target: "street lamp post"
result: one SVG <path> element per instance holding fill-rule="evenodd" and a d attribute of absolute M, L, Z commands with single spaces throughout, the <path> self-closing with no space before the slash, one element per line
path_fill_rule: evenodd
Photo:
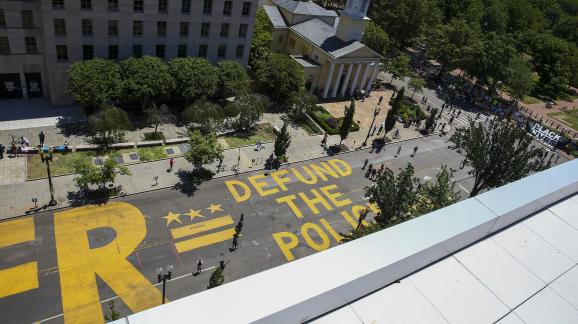
<path fill-rule="evenodd" d="M 162 282 L 163 286 L 162 291 L 162 304 L 166 303 L 165 302 L 166 290 L 166 281 L 171 279 L 172 275 L 173 267 L 170 263 L 167 267 L 167 274 L 163 273 L 163 271 L 162 267 L 158 267 L 158 268 L 156 272 L 158 277 L 158 283 Z"/>
<path fill-rule="evenodd" d="M 53 153 L 52 149 L 49 149 L 48 153 L 45 157 L 45 155 L 42 148 L 39 148 L 39 155 L 41 159 L 41 162 L 46 163 L 47 172 L 49 183 L 49 187 L 51 198 L 50 203 L 49 201 L 49 206 L 56 206 L 57 202 L 54 197 L 54 189 L 51 177 L 50 164 L 51 161 L 52 163 L 52 153 Z"/>
<path fill-rule="evenodd" d="M 380 110 L 381 109 L 376 107 L 374 111 L 373 116 L 372 122 L 368 130 L 367 136 L 362 145 L 362 147 L 365 147 L 367 144 L 368 139 L 370 135 L 370 133 L 372 129 L 376 118 L 380 111 Z"/>

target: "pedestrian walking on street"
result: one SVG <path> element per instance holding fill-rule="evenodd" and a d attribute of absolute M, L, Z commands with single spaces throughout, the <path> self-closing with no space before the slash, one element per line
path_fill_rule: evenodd
<path fill-rule="evenodd" d="M 367 171 L 365 175 L 367 177 L 369 177 L 371 173 L 373 166 L 374 165 L 370 163 L 367 169 Z"/>
<path fill-rule="evenodd" d="M 202 258 L 201 258 L 197 260 L 196 269 L 196 273 L 199 274 L 202 272 L 202 268 L 203 262 Z"/>
<path fill-rule="evenodd" d="M 43 147 L 44 145 L 45 137 L 45 133 L 44 135 L 43 131 L 41 131 L 38 136 L 39 136 L 40 147 Z"/>
<path fill-rule="evenodd" d="M 383 96 L 380 96 L 379 98 L 378 105 L 380 105 L 383 99 Z"/>
<path fill-rule="evenodd" d="M 328 135 L 329 134 L 325 133 L 323 138 L 321 142 L 321 145 L 324 149 L 326 146 Z"/>
<path fill-rule="evenodd" d="M 234 234 L 233 239 L 232 245 L 232 249 L 233 251 L 237 249 L 238 247 L 238 234 Z"/>
<path fill-rule="evenodd" d="M 241 215 L 240 219 L 235 228 L 235 231 L 238 236 L 241 232 L 243 227 L 244 215 L 245 214 L 241 214 Z"/>
<path fill-rule="evenodd" d="M 450 126 L 452 124 L 454 120 L 454 116 L 452 116 L 449 121 Z"/>
<path fill-rule="evenodd" d="M 418 146 L 415 146 L 413 150 L 413 154 L 410 156 L 414 157 L 416 154 L 418 150 Z"/>
<path fill-rule="evenodd" d="M 382 131 L 384 127 L 383 123 L 382 123 L 379 128 L 377 133 L 378 137 Z"/>
<path fill-rule="evenodd" d="M 402 148 L 403 147 L 399 146 L 396 154 L 395 157 L 398 157 L 402 149 Z"/>
<path fill-rule="evenodd" d="M 169 161 L 169 166 L 170 166 L 168 171 L 171 172 L 173 170 L 174 162 L 174 158 L 170 158 Z"/>
<path fill-rule="evenodd" d="M 362 170 L 364 170 L 367 166 L 369 162 L 368 159 L 365 159 L 364 163 L 362 167 Z"/>
<path fill-rule="evenodd" d="M 375 126 L 373 126 L 373 129 L 371 133 L 371 136 L 373 136 L 376 131 L 377 127 Z"/>
<path fill-rule="evenodd" d="M 375 180 L 376 178 L 377 169 L 374 168 L 372 171 L 371 176 L 370 180 L 371 178 L 371 180 Z"/>
<path fill-rule="evenodd" d="M 456 117 L 459 117 L 462 111 L 460 110 L 459 110 Z"/>
<path fill-rule="evenodd" d="M 3 159 L 3 156 L 5 151 L 5 147 L 1 144 L 0 145 L 0 159 Z"/>

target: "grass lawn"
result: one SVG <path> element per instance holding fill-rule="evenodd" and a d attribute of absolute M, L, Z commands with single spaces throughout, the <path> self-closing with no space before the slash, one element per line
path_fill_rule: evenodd
<path fill-rule="evenodd" d="M 552 118 L 557 119 L 566 123 L 570 125 L 574 130 L 578 130 L 578 109 L 572 109 L 568 110 L 557 112 L 548 113 L 548 116 Z"/>
<path fill-rule="evenodd" d="M 325 132 L 331 135 L 339 134 L 339 128 L 344 117 L 335 117 L 329 113 L 326 109 L 321 106 L 317 106 L 309 115 L 316 121 L 318 125 L 322 127 Z M 359 130 L 359 127 L 356 122 L 353 122 L 350 131 L 354 132 Z"/>
<path fill-rule="evenodd" d="M 522 101 L 525 104 L 533 104 L 542 103 L 543 101 L 534 97 L 527 95 L 529 96 L 525 96 Z"/>
<path fill-rule="evenodd" d="M 77 163 L 92 163 L 92 159 L 96 156 L 96 153 L 91 151 L 82 151 L 80 152 L 71 152 L 66 154 L 54 153 L 53 156 L 53 161 L 50 165 L 51 169 L 51 174 L 54 176 L 74 173 L 74 165 Z M 126 149 L 116 150 L 110 153 L 119 155 L 121 154 L 137 152 L 142 162 L 159 160 L 168 157 L 164 149 L 164 146 L 156 146 L 154 147 L 148 147 L 133 149 Z M 45 164 L 41 163 L 40 158 L 37 154 L 31 154 L 27 156 L 27 179 L 30 180 L 47 177 L 46 166 Z"/>
<path fill-rule="evenodd" d="M 267 123 L 268 124 L 260 124 L 256 126 L 254 131 L 250 133 L 246 134 L 238 134 L 236 133 L 228 135 L 223 136 L 230 148 L 248 145 L 252 145 L 256 143 L 259 139 L 263 142 L 273 141 L 277 137 L 271 125 Z"/>

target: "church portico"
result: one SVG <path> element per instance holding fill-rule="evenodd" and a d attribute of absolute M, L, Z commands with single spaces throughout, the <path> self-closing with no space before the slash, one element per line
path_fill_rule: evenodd
<path fill-rule="evenodd" d="M 289 54 L 295 59 L 301 57 L 298 61 L 304 68 L 306 84 L 309 90 L 323 98 L 333 98 L 350 96 L 357 90 L 369 93 L 373 82 L 378 75 L 381 56 L 360 42 L 363 32 L 369 0 L 348 0 L 345 9 L 340 17 L 333 11 L 327 10 L 311 2 L 288 0 L 269 0 L 269 4 L 263 5 L 276 33 L 282 31 L 286 34 L 285 47 L 277 45 L 276 50 Z"/>

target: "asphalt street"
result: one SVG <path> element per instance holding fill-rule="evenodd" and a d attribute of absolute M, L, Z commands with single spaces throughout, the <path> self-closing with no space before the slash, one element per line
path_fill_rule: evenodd
<path fill-rule="evenodd" d="M 369 203 L 363 197 L 363 188 L 372 182 L 363 176 L 362 163 L 366 159 L 377 166 L 383 163 L 395 172 L 410 162 L 414 165 L 418 178 L 425 179 L 435 176 L 442 164 L 458 169 L 455 175 L 457 186 L 465 198 L 473 183 L 466 170 L 459 170 L 461 156 L 448 148 L 445 137 L 432 136 L 389 145 L 378 154 L 362 150 L 290 165 L 273 176 L 260 171 L 203 182 L 191 193 L 184 193 L 177 189 L 166 189 L 114 199 L 104 206 L 80 207 L 45 213 L 0 223 L 0 227 L 9 238 L 0 239 L 0 270 L 28 265 L 15 272 L 13 283 L 0 283 L 0 323 L 63 322 L 102 322 L 102 312 L 107 310 L 108 301 L 114 300 L 117 309 L 123 316 L 160 304 L 161 285 L 157 281 L 156 268 L 173 264 L 172 279 L 167 282 L 167 300 L 173 300 L 206 290 L 212 270 L 223 260 L 226 265 L 224 273 L 226 283 L 320 251 L 337 244 L 338 233 L 350 231 L 357 222 L 356 214 Z M 233 233 L 242 213 L 244 217 L 238 250 L 231 250 Z M 203 258 L 203 272 L 192 275 L 199 258 Z M 239 298 L 250 298 L 250 292 L 239 292 Z M 420 149 L 415 157 L 409 156 L 416 145 Z M 399 158 L 393 156 L 401 144 L 402 149 Z M 12 238 L 17 244 L 5 243 Z"/>

